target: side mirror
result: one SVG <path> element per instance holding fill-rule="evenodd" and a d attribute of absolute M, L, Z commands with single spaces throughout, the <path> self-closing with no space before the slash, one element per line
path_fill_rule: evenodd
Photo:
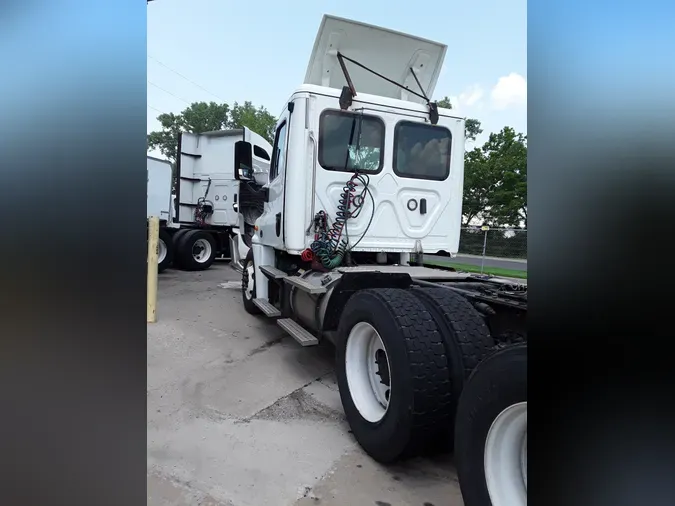
<path fill-rule="evenodd" d="M 252 167 L 253 163 L 252 156 L 252 146 L 249 142 L 241 141 L 235 142 L 234 157 L 235 177 L 238 179 L 249 180 L 253 180 L 253 174 Z"/>
<path fill-rule="evenodd" d="M 346 110 L 351 106 L 353 102 L 354 94 L 352 90 L 349 86 L 343 86 L 339 99 L 339 103 L 341 110 Z"/>

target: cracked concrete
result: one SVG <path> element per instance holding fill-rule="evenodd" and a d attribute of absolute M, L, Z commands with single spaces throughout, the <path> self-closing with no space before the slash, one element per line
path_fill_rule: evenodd
<path fill-rule="evenodd" d="M 158 322 L 148 327 L 148 506 L 206 505 L 211 506 L 350 506 L 462 506 L 451 458 L 417 460 L 394 466 L 381 466 L 368 457 L 354 441 L 344 417 L 333 369 L 333 350 L 329 344 L 304 349 L 268 319 L 248 315 L 242 307 L 237 274 L 220 261 L 205 273 L 191 273 L 169 270 L 159 276 Z"/>

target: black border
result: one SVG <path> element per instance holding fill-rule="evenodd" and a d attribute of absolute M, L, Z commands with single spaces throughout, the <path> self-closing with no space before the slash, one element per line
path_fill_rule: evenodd
<path fill-rule="evenodd" d="M 325 109 L 320 115 L 319 124 L 318 147 L 318 161 L 320 166 L 325 170 L 339 172 L 354 173 L 358 171 L 346 169 L 343 167 L 338 168 L 325 166 L 322 161 L 323 127 L 324 118 L 329 114 L 341 116 L 348 116 L 355 117 L 361 115 L 365 119 L 372 119 L 380 123 L 382 127 L 382 145 L 380 149 L 379 165 L 377 171 L 359 171 L 365 174 L 372 175 L 379 174 L 384 169 L 384 154 L 386 142 L 386 126 L 384 120 L 380 117 L 375 115 L 355 113 L 336 109 Z"/>
<path fill-rule="evenodd" d="M 446 181 L 450 174 L 451 158 L 454 151 L 452 146 L 453 138 L 452 133 L 449 128 L 443 126 L 439 126 L 405 120 L 400 120 L 396 125 L 394 131 L 393 154 L 393 159 L 392 168 L 395 174 L 401 178 L 436 181 Z M 450 148 L 447 161 L 446 172 L 443 177 L 433 177 L 413 175 L 401 173 L 397 169 L 397 141 L 400 128 L 409 124 L 428 129 L 440 129 L 448 131 L 450 143 L 449 144 Z"/>

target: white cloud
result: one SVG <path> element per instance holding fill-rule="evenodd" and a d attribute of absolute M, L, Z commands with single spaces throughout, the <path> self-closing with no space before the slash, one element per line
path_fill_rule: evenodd
<path fill-rule="evenodd" d="M 479 85 L 475 84 L 475 85 L 470 86 L 464 91 L 458 95 L 451 96 L 450 99 L 454 109 L 464 110 L 471 107 L 479 107 L 482 103 L 482 99 L 484 95 L 484 89 Z"/>
<path fill-rule="evenodd" d="M 470 107 L 475 105 L 479 105 L 484 93 L 483 89 L 478 85 L 474 85 L 468 89 L 463 93 L 459 97 L 459 102 L 463 105 Z"/>
<path fill-rule="evenodd" d="M 518 106 L 527 104 L 527 81 L 522 75 L 513 72 L 506 76 L 500 77 L 497 83 L 491 91 L 491 96 L 492 104 L 495 109 L 502 110 L 512 106 Z"/>

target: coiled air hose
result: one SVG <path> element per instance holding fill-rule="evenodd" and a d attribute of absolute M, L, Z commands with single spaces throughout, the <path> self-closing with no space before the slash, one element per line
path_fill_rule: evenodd
<path fill-rule="evenodd" d="M 337 211 L 333 223 L 329 227 L 327 214 L 323 210 L 318 212 L 314 219 L 315 239 L 310 247 L 313 256 L 324 268 L 331 270 L 341 265 L 347 252 L 350 251 L 349 242 L 346 226 L 348 220 L 358 217 L 365 201 L 365 194 L 369 193 L 372 199 L 369 188 L 369 177 L 364 174 L 355 173 L 345 184 L 338 200 Z M 309 253 L 306 249 L 303 253 L 305 258 L 309 259 Z M 363 187 L 357 195 L 358 182 Z M 356 244 L 362 239 L 370 225 L 370 221 L 361 238 Z M 374 198 L 373 200 L 373 215 L 374 213 Z"/>

